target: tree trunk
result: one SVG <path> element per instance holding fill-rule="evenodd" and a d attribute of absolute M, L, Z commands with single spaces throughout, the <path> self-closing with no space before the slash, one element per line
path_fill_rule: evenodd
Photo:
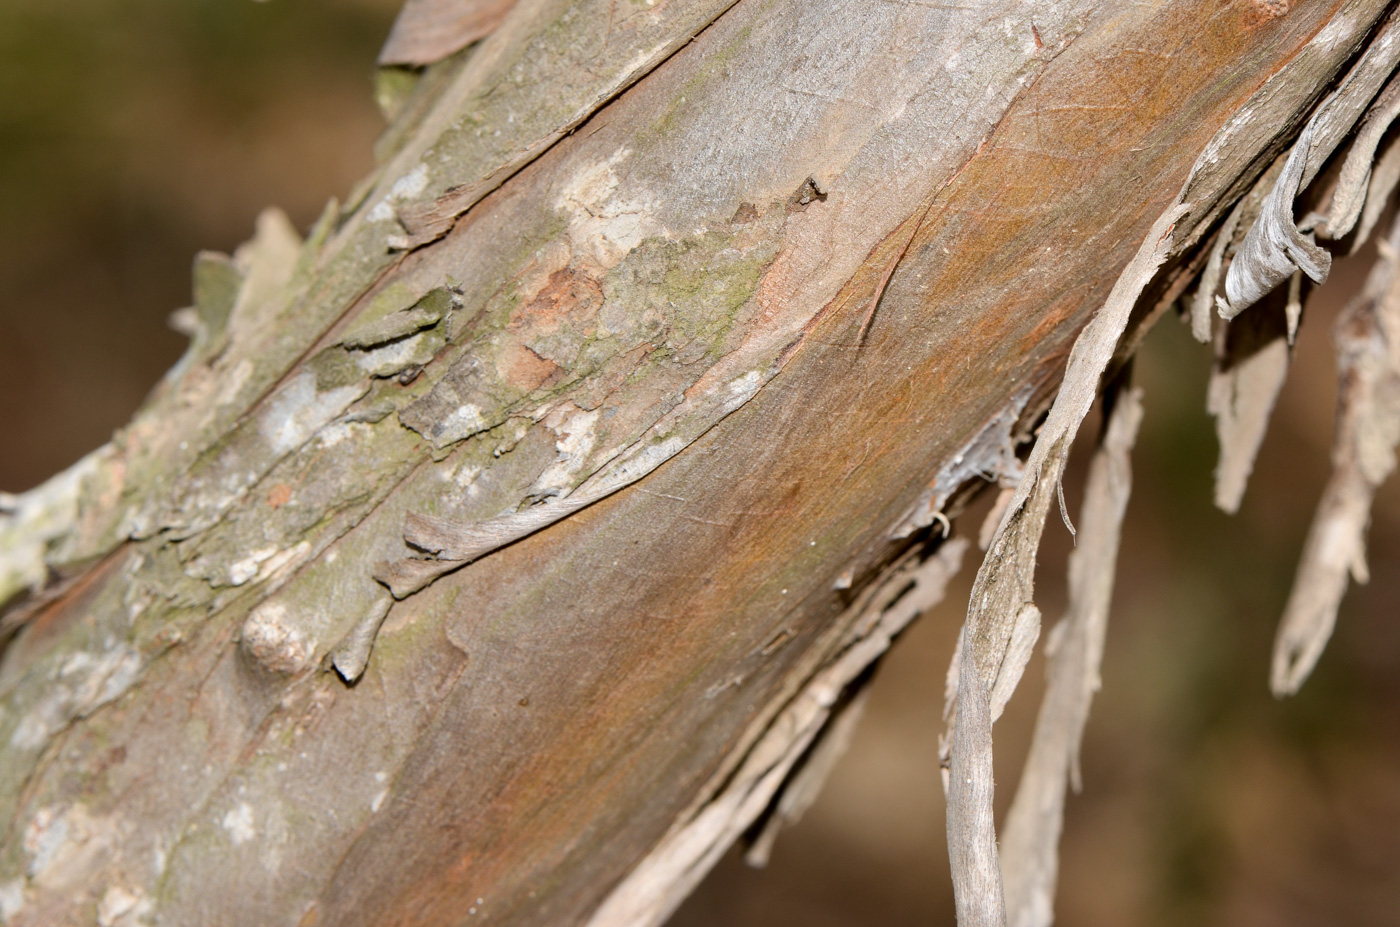
<path fill-rule="evenodd" d="M 1277 156 L 1390 8 L 1372 0 L 940 5 L 781 0 L 520 0 L 486 39 L 428 67 L 409 90 L 400 71 L 380 83 L 397 117 L 382 142 L 382 167 L 301 240 L 275 211 L 233 257 L 203 254 L 196 267 L 191 349 L 113 442 L 0 513 L 0 600 L 28 588 L 0 619 L 7 645 L 0 668 L 0 911 L 9 924 L 659 924 L 733 840 L 816 785 L 872 667 L 900 629 L 937 599 L 967 545 L 942 539 L 971 492 L 1019 477 L 1018 452 L 1057 393 L 1071 346 L 1165 214 L 1188 203 L 1135 310 L 1119 359 L 1204 264 L 1211 230 Z"/>

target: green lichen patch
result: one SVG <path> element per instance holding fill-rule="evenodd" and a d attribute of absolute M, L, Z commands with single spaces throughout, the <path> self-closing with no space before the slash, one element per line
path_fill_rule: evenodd
<path fill-rule="evenodd" d="M 419 82 L 421 71 L 416 68 L 392 66 L 377 68 L 374 77 L 374 99 L 385 119 L 392 123 L 397 118 L 412 95 Z"/>
<path fill-rule="evenodd" d="M 222 332 L 228 321 L 245 281 L 244 272 L 227 256 L 216 252 L 202 251 L 197 254 L 194 265 L 193 280 L 194 307 L 199 321 L 199 338 L 210 343 Z"/>
<path fill-rule="evenodd" d="M 399 340 L 436 325 L 443 320 L 452 307 L 452 295 L 446 288 L 434 289 L 420 299 L 398 308 L 388 309 L 402 300 L 406 286 L 395 283 L 379 294 L 361 314 L 340 342 L 346 349 L 365 350 Z"/>

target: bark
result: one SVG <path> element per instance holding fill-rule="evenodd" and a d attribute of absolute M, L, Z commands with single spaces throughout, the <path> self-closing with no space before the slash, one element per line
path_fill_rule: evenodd
<path fill-rule="evenodd" d="M 1073 400 L 1087 409 L 1100 379 L 1205 264 L 1210 232 L 1280 153 L 1389 9 L 1375 0 L 1286 3 L 855 4 L 819 0 L 524 0 L 471 7 L 504 20 L 484 41 L 429 66 L 393 107 L 381 168 L 301 239 L 275 211 L 235 256 L 202 255 L 196 266 L 191 349 L 114 441 L 34 493 L 0 501 L 0 598 L 30 588 L 0 619 L 9 643 L 0 666 L 0 908 L 9 924 L 659 924 L 731 841 L 776 807 L 786 781 L 809 790 L 873 666 L 901 628 L 940 596 L 962 548 L 941 540 L 971 491 L 1021 474 L 1016 452 L 1057 392 L 1073 342 L 1091 318 L 1111 335 L 1071 371 Z M 1014 682 L 1002 663 L 1024 607 L 968 626 L 962 671 L 975 709 L 954 736 L 986 745 L 952 768 L 990 767 L 990 725 Z M 989 773 L 972 782 L 969 831 L 950 817 L 950 836 L 986 870 L 958 900 L 967 923 L 1001 923 Z M 1032 547 L 1049 502 L 1043 491 L 1007 519 L 1025 518 Z M 1014 576 L 998 589 L 1029 602 L 1029 578 Z M 1062 415 L 1050 455 L 1078 426 Z"/>

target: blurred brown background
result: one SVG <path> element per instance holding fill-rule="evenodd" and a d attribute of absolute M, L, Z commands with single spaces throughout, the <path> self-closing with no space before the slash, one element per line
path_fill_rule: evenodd
<path fill-rule="evenodd" d="M 1291 375 L 1240 516 L 1229 519 L 1210 505 L 1215 440 L 1204 407 L 1209 356 L 1170 318 L 1151 335 L 1138 369 L 1147 404 L 1100 695 L 1089 724 L 1084 755 L 1085 793 L 1068 804 L 1058 923 L 1065 925 L 1400 925 L 1400 485 L 1382 489 L 1370 541 L 1372 584 L 1349 592 L 1332 645 L 1299 698 L 1277 703 L 1266 688 L 1270 643 L 1326 467 L 1334 393 L 1329 328 L 1340 298 L 1357 287 L 1365 267 L 1344 261 L 1308 312 Z M 370 167 L 370 146 L 383 124 L 370 99 L 371 66 L 399 0 L 3 0 L 0 14 L 0 491 L 26 490 L 106 440 L 184 348 L 163 320 L 189 301 L 189 262 L 200 247 L 228 251 L 247 237 L 262 206 L 280 205 L 304 230 L 331 196 L 342 196 Z M 672 922 L 679 925 L 921 925 L 953 923 L 936 760 L 943 677 L 971 579 L 971 563 L 947 602 L 910 630 L 883 666 L 856 742 L 806 820 L 780 838 L 770 869 L 752 872 L 732 854 Z M 1009 802 L 1041 686 L 1038 656 L 998 729 L 999 805 Z M 1067 533 L 1052 518 L 1038 594 L 1048 617 L 1061 611 Z M 981 509 L 958 528 L 974 532 Z"/>

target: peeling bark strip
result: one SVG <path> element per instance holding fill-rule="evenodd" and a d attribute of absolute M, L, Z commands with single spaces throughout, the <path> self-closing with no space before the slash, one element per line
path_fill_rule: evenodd
<path fill-rule="evenodd" d="M 1079 755 L 1093 695 L 1100 687 L 1100 670 L 1123 519 L 1131 487 L 1130 453 L 1142 416 L 1140 389 L 1123 389 L 1111 395 L 1109 420 L 1089 470 L 1076 545 L 1068 560 L 1069 603 L 1065 619 L 1051 631 L 1047 645 L 1047 683 L 1030 748 L 1000 842 L 1009 927 L 1051 927 L 1066 788 L 1080 791 Z"/>
<path fill-rule="evenodd" d="M 1295 694 L 1314 667 L 1334 629 L 1339 605 L 1350 579 L 1363 583 L 1368 579 L 1364 543 L 1375 491 L 1395 469 L 1395 448 L 1400 442 L 1400 249 L 1400 221 L 1380 245 L 1380 259 L 1370 273 L 1364 291 L 1341 313 L 1334 332 L 1339 376 L 1337 424 L 1331 456 L 1333 469 L 1318 505 L 1276 639 L 1270 685 L 1277 696 Z"/>
<path fill-rule="evenodd" d="M 1034 573 L 1041 535 L 1052 497 L 1060 498 L 1060 483 L 1072 441 L 1095 396 L 1139 296 L 1176 248 L 1172 237 L 1177 222 L 1194 210 L 1184 198 L 1195 190 L 1195 171 L 1178 198 L 1157 220 L 1102 307 L 1074 344 L 1061 387 L 1027 463 L 1025 474 L 992 539 L 973 588 L 958 658 L 958 683 L 945 764 L 953 769 L 947 810 L 951 860 L 961 922 L 994 924 L 1004 922 L 1001 874 L 996 858 L 994 825 L 991 813 L 991 723 L 1020 676 L 1030 653 L 1025 641 L 1038 634 L 1038 616 L 1032 601 Z M 1300 235 L 1291 217 L 1293 198 L 1345 136 L 1400 59 L 1393 14 L 1336 92 L 1324 101 L 1300 137 L 1231 267 L 1225 283 L 1231 302 L 1221 304 L 1221 314 L 1228 319 L 1300 268 L 1318 280 L 1325 278 L 1330 255 Z M 961 728 L 969 716 L 976 729 L 964 735 Z M 954 838 L 968 842 L 966 849 L 953 850 Z M 1212 143 L 1202 161 L 1217 159 Z M 976 782 L 970 777 L 980 771 L 988 781 Z M 987 688 L 1000 699 L 988 699 Z"/>
<path fill-rule="evenodd" d="M 970 636 L 964 633 L 958 652 L 958 720 L 951 737 L 950 783 L 948 793 L 947 836 L 958 924 L 962 927 L 1004 927 L 1007 923 L 1002 875 L 997 849 L 993 813 L 992 719 L 989 694 Z"/>
<path fill-rule="evenodd" d="M 425 66 L 445 58 L 492 33 L 518 0 L 406 0 L 380 53 L 379 62 L 381 66 L 398 65 Z"/>
<path fill-rule="evenodd" d="M 1330 269 L 1331 255 L 1298 229 L 1292 214 L 1294 200 L 1301 191 L 1304 172 L 1313 144 L 1313 127 L 1310 123 L 1304 130 L 1286 163 L 1275 186 L 1263 204 L 1260 215 L 1247 234 L 1226 278 L 1226 299 L 1219 303 L 1221 318 L 1232 319 L 1301 269 L 1316 282 L 1324 282 Z"/>
<path fill-rule="evenodd" d="M 478 45 L 427 74 L 387 137 L 384 166 L 300 239 L 275 212 L 233 256 L 200 259 L 190 349 L 131 424 L 82 471 L 4 504 L 21 585 L 67 577 L 32 600 L 0 665 L 0 882 L 12 926 L 63 923 L 98 909 L 147 923 L 552 924 L 663 916 L 740 829 L 768 807 L 795 809 L 773 791 L 817 767 L 822 733 L 912 608 L 892 589 L 937 528 L 944 533 L 987 466 L 1012 479 L 1014 449 L 1054 393 L 1075 336 L 1097 311 L 1039 454 L 1062 453 L 1100 368 L 1143 276 L 1212 229 L 1372 31 L 1383 5 L 1363 0 L 1308 3 L 1262 20 L 1253 4 L 853 5 L 843 0 L 660 1 L 646 9 L 609 0 L 524 0 Z M 960 905 L 997 921 L 995 847 L 990 826 L 990 728 L 1037 638 L 1038 610 L 1008 584 L 1015 610 L 968 627 L 955 768 L 965 779 Z M 1010 520 L 1037 536 L 1056 489 L 1058 458 L 1040 457 Z"/>
<path fill-rule="evenodd" d="M 1038 545 L 1052 498 L 1058 498 L 1060 481 L 1074 435 L 1097 395 L 1099 382 L 1128 323 L 1129 314 L 1138 297 L 1171 251 L 1173 226 L 1190 210 L 1189 204 L 1175 204 L 1159 217 L 1131 262 L 1119 277 L 1105 303 L 1074 344 L 1061 388 L 1028 461 L 1025 474 L 1002 519 L 974 583 L 959 656 L 958 686 L 949 743 L 951 775 L 947 811 L 950 856 L 961 924 L 1006 924 L 992 810 L 992 724 L 1023 672 L 1039 628 L 1039 613 L 1031 600 Z"/>

